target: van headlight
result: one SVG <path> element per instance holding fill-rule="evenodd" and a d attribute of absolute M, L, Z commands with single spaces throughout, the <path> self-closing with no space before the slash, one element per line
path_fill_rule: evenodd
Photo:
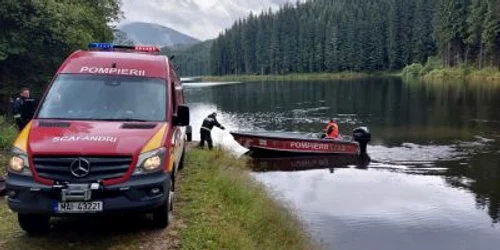
<path fill-rule="evenodd" d="M 31 170 L 30 172 L 28 157 L 27 153 L 19 149 L 14 147 L 11 152 L 11 157 L 9 161 L 8 168 L 9 172 L 26 175 L 31 175 Z"/>
<path fill-rule="evenodd" d="M 160 171 L 164 169 L 165 163 L 166 154 L 166 150 L 165 148 L 162 148 L 144 153 L 140 155 L 138 161 L 134 174 L 135 175 L 145 174 L 153 172 Z"/>

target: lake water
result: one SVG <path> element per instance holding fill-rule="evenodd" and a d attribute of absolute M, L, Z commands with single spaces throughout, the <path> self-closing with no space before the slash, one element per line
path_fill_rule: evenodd
<path fill-rule="evenodd" d="M 230 130 L 266 130 L 271 131 L 320 132 L 331 117 L 339 122 L 341 133 L 349 135 L 354 127 L 369 126 L 373 139 L 368 148 L 371 160 L 367 166 L 358 166 L 336 159 L 293 159 L 263 162 L 256 160 L 255 166 L 277 167 L 254 173 L 255 177 L 269 188 L 276 197 L 292 207 L 310 230 L 315 239 L 328 248 L 346 250 L 375 249 L 427 249 L 500 249 L 500 85 L 462 82 L 436 83 L 403 82 L 399 77 L 350 81 L 279 82 L 186 84 L 186 95 L 191 106 L 194 140 L 199 138 L 198 132 L 202 119 L 212 111 L 219 111 L 219 121 Z M 240 153 L 246 152 L 227 132 L 214 128 L 213 139 Z M 304 171 L 288 171 L 302 167 Z"/>

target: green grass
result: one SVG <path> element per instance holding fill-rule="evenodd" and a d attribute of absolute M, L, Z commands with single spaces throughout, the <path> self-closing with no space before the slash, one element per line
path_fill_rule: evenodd
<path fill-rule="evenodd" d="M 314 249 L 312 242 L 302 226 L 294 216 L 284 207 L 271 198 L 265 188 L 252 179 L 245 167 L 245 162 L 230 156 L 226 153 L 219 151 L 210 152 L 193 149 L 188 155 L 187 161 L 188 166 L 184 171 L 180 184 L 180 201 L 184 204 L 181 205 L 180 218 L 187 222 L 187 227 L 180 230 L 183 249 L 301 249 Z"/>
<path fill-rule="evenodd" d="M 468 66 L 457 66 L 459 67 L 445 68 L 435 69 L 429 72 L 428 74 L 424 75 L 424 79 L 433 79 L 431 80 L 440 79 L 461 79 L 474 81 L 475 80 L 485 81 L 500 82 L 500 70 L 495 68 L 490 68 L 478 69 Z"/>
<path fill-rule="evenodd" d="M 7 173 L 7 166 L 9 158 L 8 153 L 3 151 L 1 152 L 0 153 L 0 177 L 4 177 Z"/>
<path fill-rule="evenodd" d="M 406 79 L 417 78 L 421 78 L 425 80 L 437 80 L 456 79 L 472 81 L 481 81 L 500 82 L 500 69 L 494 68 L 489 68 L 479 69 L 473 66 L 464 64 L 453 67 L 444 67 L 440 60 L 437 58 L 429 58 L 428 62 L 424 65 L 416 63 L 408 66 L 403 69 L 403 75 Z"/>
<path fill-rule="evenodd" d="M 214 76 L 207 76 L 201 77 L 202 81 L 239 81 L 243 82 L 248 81 L 293 81 L 316 80 L 350 80 L 361 79 L 366 78 L 372 76 L 384 75 L 386 73 L 372 73 L 350 72 L 340 72 L 338 73 L 306 73 L 298 74 L 300 73 L 281 75 L 236 75 Z"/>
<path fill-rule="evenodd" d="M 470 76 L 468 75 L 473 71 L 470 67 L 463 65 L 463 66 L 448 68 L 443 68 L 431 70 L 430 72 L 425 75 L 424 74 L 424 79 L 466 79 Z"/>
<path fill-rule="evenodd" d="M 18 133 L 17 129 L 16 129 L 12 123 L 7 122 L 5 118 L 0 116 L 0 150 L 9 150 L 11 147 Z"/>
<path fill-rule="evenodd" d="M 10 123 L 5 120 L 5 118 L 0 116 L 0 177 L 5 175 L 6 173 L 6 167 L 8 159 L 8 157 L 7 153 L 10 149 L 18 133 L 17 129 Z"/>
<path fill-rule="evenodd" d="M 481 70 L 476 70 L 470 73 L 469 76 L 470 79 L 481 79 L 500 82 L 500 70 L 496 68 L 485 68 Z"/>

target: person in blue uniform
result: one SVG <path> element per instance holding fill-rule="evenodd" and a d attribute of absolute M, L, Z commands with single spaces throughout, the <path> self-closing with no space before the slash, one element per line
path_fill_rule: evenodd
<path fill-rule="evenodd" d="M 214 126 L 215 126 L 225 131 L 225 127 L 220 124 L 217 120 L 216 118 L 217 114 L 214 112 L 204 119 L 202 125 L 200 129 L 200 136 L 201 138 L 199 146 L 200 148 L 204 148 L 205 141 L 206 141 L 210 150 L 213 149 L 213 143 L 211 135 L 211 131 Z"/>

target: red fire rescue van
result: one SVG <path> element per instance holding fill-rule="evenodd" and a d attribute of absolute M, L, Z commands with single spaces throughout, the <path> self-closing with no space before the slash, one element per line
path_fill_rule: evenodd
<path fill-rule="evenodd" d="M 169 220 L 177 170 L 182 168 L 185 148 L 186 132 L 189 128 L 189 110 L 185 103 L 182 84 L 169 58 L 159 54 L 160 48 L 141 46 L 121 46 L 103 43 L 89 44 L 89 49 L 75 52 L 62 64 L 43 97 L 32 120 L 20 134 L 14 143 L 8 168 L 7 189 L 9 207 L 17 213 L 20 226 L 29 233 L 43 232 L 49 228 L 49 221 L 52 216 L 83 214 L 128 213 L 153 213 L 153 223 L 159 227 L 167 227 Z"/>

